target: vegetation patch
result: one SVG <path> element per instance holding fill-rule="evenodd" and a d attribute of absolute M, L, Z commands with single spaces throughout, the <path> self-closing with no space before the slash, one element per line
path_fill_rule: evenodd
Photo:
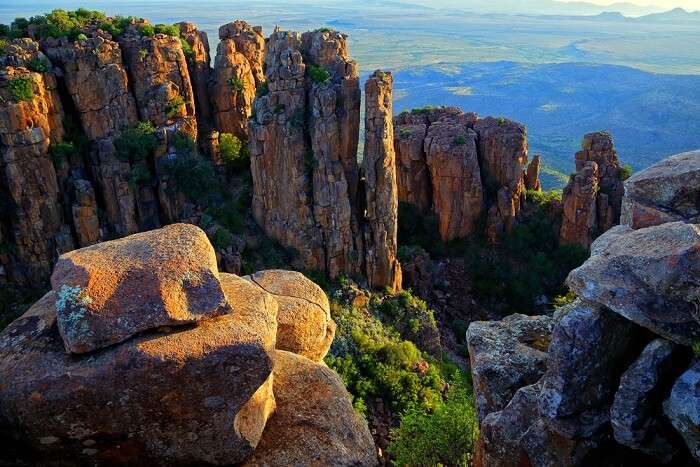
<path fill-rule="evenodd" d="M 319 84 L 325 84 L 330 82 L 331 78 L 331 74 L 329 70 L 324 66 L 310 65 L 306 67 L 306 72 L 308 76 L 314 83 Z"/>
<path fill-rule="evenodd" d="M 240 139 L 234 135 L 227 133 L 221 133 L 219 136 L 219 149 L 222 160 L 229 166 L 237 168 L 241 168 L 245 167 L 250 157 L 250 153 L 248 149 Z"/>
<path fill-rule="evenodd" d="M 179 117 L 184 111 L 185 106 L 185 102 L 183 96 L 177 95 L 169 100 L 164 110 L 166 115 L 169 119 L 173 119 Z"/>
<path fill-rule="evenodd" d="M 150 122 L 140 122 L 135 126 L 125 130 L 115 139 L 114 143 L 116 151 L 116 157 L 120 160 L 126 162 L 138 162 L 146 160 L 158 146 L 158 141 L 153 124 Z"/>
<path fill-rule="evenodd" d="M 33 84 L 31 78 L 17 78 L 9 81 L 8 85 L 8 89 L 10 93 L 12 100 L 17 102 L 24 101 L 29 101 L 33 99 L 34 95 L 33 88 Z"/>
<path fill-rule="evenodd" d="M 72 156 L 77 153 L 75 145 L 71 142 L 64 141 L 64 142 L 57 143 L 51 144 L 49 150 L 51 159 L 53 164 L 56 169 L 61 169 L 65 163 L 69 161 Z"/>
<path fill-rule="evenodd" d="M 51 65 L 47 58 L 42 59 L 36 58 L 27 62 L 26 68 L 33 72 L 42 73 L 46 72 L 50 69 Z"/>
<path fill-rule="evenodd" d="M 242 92 L 245 88 L 245 84 L 243 80 L 237 77 L 232 77 L 227 80 L 227 84 L 232 87 L 235 91 Z"/>

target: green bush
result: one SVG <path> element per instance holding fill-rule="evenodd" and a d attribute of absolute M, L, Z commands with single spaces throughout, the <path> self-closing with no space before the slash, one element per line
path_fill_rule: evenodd
<path fill-rule="evenodd" d="M 180 36 L 180 30 L 178 26 L 175 25 L 157 24 L 153 27 L 154 33 L 159 34 L 163 34 L 174 37 L 179 38 Z"/>
<path fill-rule="evenodd" d="M 632 176 L 633 172 L 633 170 L 630 164 L 624 164 L 621 170 L 621 176 L 622 180 L 626 180 Z"/>
<path fill-rule="evenodd" d="M 28 101 L 32 100 L 34 96 L 32 79 L 28 78 L 17 78 L 9 81 L 8 86 L 9 91 L 12 99 L 17 102 L 22 101 Z"/>
<path fill-rule="evenodd" d="M 413 108 L 411 111 L 412 114 L 416 114 L 418 115 L 427 113 L 434 109 L 434 107 L 433 106 L 427 105 L 427 106 L 420 108 Z"/>
<path fill-rule="evenodd" d="M 74 11 L 68 11 L 61 9 L 54 9 L 51 13 L 32 17 L 28 20 L 24 18 L 16 18 L 8 30 L 11 37 L 24 37 L 28 35 L 28 29 L 30 25 L 33 26 L 34 33 L 41 39 L 49 37 L 59 38 L 66 37 L 71 40 L 75 40 L 81 32 L 82 29 L 88 25 L 95 24 L 106 21 L 106 16 L 101 12 L 84 8 L 80 8 Z"/>
<path fill-rule="evenodd" d="M 456 138 L 455 139 L 454 143 L 457 145 L 465 145 L 466 143 L 465 137 L 461 135 Z"/>
<path fill-rule="evenodd" d="M 138 162 L 146 160 L 158 146 L 158 141 L 153 124 L 149 122 L 140 122 L 135 126 L 125 130 L 115 139 L 114 143 L 116 151 L 116 156 L 119 160 L 127 162 Z"/>
<path fill-rule="evenodd" d="M 216 203 L 220 200 L 220 189 L 214 168 L 211 163 L 195 154 L 182 154 L 168 163 L 168 170 L 170 174 L 174 179 L 177 187 L 188 199 L 203 206 Z"/>
<path fill-rule="evenodd" d="M 34 72 L 43 73 L 49 70 L 50 64 L 47 59 L 40 59 L 36 58 L 29 61 L 27 64 L 26 68 Z"/>
<path fill-rule="evenodd" d="M 183 52 L 187 60 L 192 60 L 194 57 L 194 52 L 191 46 L 185 38 L 181 37 L 179 38 Z"/>
<path fill-rule="evenodd" d="M 141 162 L 135 164 L 131 167 L 131 171 L 130 175 L 129 186 L 133 189 L 135 189 L 151 184 L 153 180 L 153 177 L 149 169 L 145 163 Z"/>
<path fill-rule="evenodd" d="M 165 108 L 165 112 L 166 116 L 170 119 L 176 118 L 180 116 L 184 110 L 185 104 L 184 97 L 178 95 L 169 100 Z"/>
<path fill-rule="evenodd" d="M 399 427 L 392 430 L 391 435 L 392 441 L 387 449 L 392 458 L 394 465 L 405 466 L 431 466 L 446 465 L 467 467 L 470 463 L 475 445 L 478 438 L 478 425 L 473 399 L 469 396 L 471 392 L 466 383 L 461 382 L 454 385 L 450 391 L 446 402 L 439 404 L 433 412 L 414 408 L 408 411 L 401 419 Z"/>
<path fill-rule="evenodd" d="M 137 28 L 138 33 L 143 37 L 151 37 L 155 35 L 155 27 L 149 24 L 144 23 L 138 25 Z"/>
<path fill-rule="evenodd" d="M 215 232 L 210 238 L 212 245 L 217 249 L 224 249 L 228 248 L 231 244 L 233 240 L 233 236 L 231 232 L 227 229 L 225 227 L 221 227 L 215 231 Z"/>
<path fill-rule="evenodd" d="M 10 28 L 8 25 L 0 23 L 0 38 L 5 38 L 9 36 L 10 34 Z M 0 51 L 2 51 L 2 49 L 0 46 Z"/>
<path fill-rule="evenodd" d="M 249 159 L 250 154 L 247 148 L 241 140 L 234 135 L 227 133 L 221 133 L 219 137 L 219 147 L 222 160 L 227 164 L 233 167 L 243 167 Z"/>
<path fill-rule="evenodd" d="M 245 88 L 245 84 L 243 80 L 239 78 L 235 77 L 232 77 L 227 80 L 227 84 L 232 87 L 235 91 L 242 92 Z"/>
<path fill-rule="evenodd" d="M 81 41 L 87 40 L 87 36 L 85 34 L 81 33 L 77 35 L 76 40 Z"/>
<path fill-rule="evenodd" d="M 71 142 L 53 143 L 49 148 L 50 152 L 50 156 L 53 164 L 56 169 L 60 169 L 76 152 L 76 146 Z"/>
<path fill-rule="evenodd" d="M 316 31 L 323 33 L 329 33 L 333 30 L 332 29 L 327 27 L 324 27 L 320 28 Z"/>
<path fill-rule="evenodd" d="M 692 348 L 693 351 L 696 356 L 696 357 L 700 358 L 700 341 L 697 341 L 693 343 Z"/>
<path fill-rule="evenodd" d="M 267 95 L 269 92 L 269 90 L 267 82 L 262 82 L 256 85 L 256 97 L 261 97 Z"/>
<path fill-rule="evenodd" d="M 309 65 L 306 70 L 307 74 L 311 80 L 315 83 L 320 84 L 325 84 L 331 81 L 331 74 L 329 70 L 324 66 Z"/>

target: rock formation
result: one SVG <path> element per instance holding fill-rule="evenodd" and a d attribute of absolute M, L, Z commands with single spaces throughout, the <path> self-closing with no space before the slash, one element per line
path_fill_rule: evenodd
<path fill-rule="evenodd" d="M 211 112 L 209 96 L 209 83 L 212 71 L 210 63 L 210 51 L 208 39 L 206 32 L 198 30 L 194 24 L 186 22 L 178 23 L 181 36 L 186 40 L 192 51 L 191 57 L 186 57 L 191 84 L 195 99 L 195 104 L 198 127 L 206 127 L 211 125 Z"/>
<path fill-rule="evenodd" d="M 699 265 L 694 252 L 700 239 L 691 214 L 698 206 L 682 201 L 666 212 L 677 211 L 672 217 L 663 213 L 668 199 L 682 199 L 672 194 L 695 189 L 670 181 L 688 179 L 700 160 L 700 153 L 677 155 L 641 173 L 626 183 L 627 224 L 612 228 L 592 243 L 590 259 L 570 273 L 566 283 L 579 298 L 572 304 L 556 311 L 552 320 L 551 342 L 543 359 L 528 358 L 533 352 L 511 352 L 522 335 L 513 324 L 523 319 L 515 315 L 497 323 L 471 323 L 468 334 L 476 400 L 480 405 L 481 440 L 478 455 L 480 465 L 498 466 L 533 465 L 590 465 L 624 456 L 646 465 L 685 465 L 698 460 L 698 420 L 697 362 L 689 346 L 699 338 L 696 308 Z M 524 379 L 513 387 L 513 374 L 542 375 L 537 382 Z M 584 167 L 597 169 L 598 161 L 586 161 Z M 650 180 L 670 180 L 664 188 Z M 599 174 L 594 183 L 605 183 Z"/>
<path fill-rule="evenodd" d="M 527 141 L 525 127 L 507 119 L 483 118 L 451 107 L 419 109 L 403 113 L 394 118 L 394 138 L 397 155 L 399 194 L 399 200 L 416 206 L 420 212 L 427 213 L 430 207 L 437 216 L 440 236 L 443 241 L 464 237 L 475 232 L 477 222 L 485 211 L 487 216 L 486 236 L 495 243 L 502 233 L 511 229 L 519 214 L 526 187 Z M 532 185 L 539 188 L 539 161 L 532 164 L 530 171 Z"/>
<path fill-rule="evenodd" d="M 209 89 L 209 93 L 212 107 L 215 127 L 219 131 L 233 134 L 242 139 L 247 139 L 248 120 L 251 115 L 253 102 L 256 92 L 256 85 L 260 83 L 261 61 L 263 56 L 264 44 L 260 30 L 251 28 L 247 23 L 239 21 L 222 26 L 219 30 L 219 42 Z"/>
<path fill-rule="evenodd" d="M 254 104 L 255 117 L 250 122 L 251 169 L 253 177 L 253 215 L 269 237 L 294 250 L 302 267 L 325 271 L 333 277 L 353 273 L 370 274 L 372 286 L 396 288 L 400 286 L 400 272 L 396 258 L 396 210 L 391 180 L 395 177 L 393 160 L 386 134 L 386 110 L 385 97 L 389 89 L 384 87 L 368 105 L 373 119 L 384 119 L 368 137 L 369 147 L 377 147 L 367 155 L 383 162 L 373 166 L 364 184 L 360 183 L 357 159 L 360 96 L 357 64 L 348 57 L 347 36 L 334 31 L 319 30 L 302 34 L 277 30 L 268 39 L 266 51 L 266 73 L 267 93 L 258 97 Z"/>
<path fill-rule="evenodd" d="M 577 244 L 590 249 L 591 242 L 602 233 L 619 223 L 622 199 L 624 192 L 621 166 L 618 161 L 612 138 L 608 133 L 600 132 L 585 135 L 582 145 L 582 150 L 575 155 L 576 174 L 572 177 L 564 190 L 563 199 L 563 217 L 560 235 L 561 242 L 567 244 Z"/>
<path fill-rule="evenodd" d="M 0 379 L 13 384 L 0 384 L 0 432 L 27 447 L 31 463 L 61 458 L 92 464 L 138 464 L 144 463 L 282 465 L 322 461 L 336 465 L 374 465 L 376 461 L 374 445 L 367 426 L 355 411 L 339 377 L 325 366 L 294 354 L 276 350 L 278 308 L 288 307 L 291 300 L 328 303 L 324 293 L 306 278 L 279 271 L 252 276 L 255 282 L 213 270 L 213 248 L 198 228 L 179 224 L 76 251 L 61 259 L 53 274 L 55 288 L 0 334 Z M 308 335 L 325 334 L 329 324 L 304 319 L 295 326 L 288 310 L 285 323 Z M 89 342 L 90 348 L 76 348 L 75 342 Z M 121 327 L 101 326 L 110 320 Z M 87 285 L 67 285 L 85 279 Z M 146 315 L 132 312 L 147 309 Z M 73 354 L 73 349 L 90 353 Z M 73 332 L 65 333 L 67 323 Z"/>
<path fill-rule="evenodd" d="M 366 203 L 366 276 L 370 287 L 388 287 L 393 290 L 401 289 L 401 267 L 396 257 L 397 253 L 398 193 L 396 175 L 395 155 L 393 141 L 392 104 L 393 79 L 391 74 L 376 70 L 365 84 L 365 139 L 363 165 L 367 198 Z"/>
<path fill-rule="evenodd" d="M 539 177 L 541 160 L 541 155 L 535 155 L 532 160 L 528 165 L 525 175 L 525 186 L 527 190 L 541 191 L 542 189 Z"/>

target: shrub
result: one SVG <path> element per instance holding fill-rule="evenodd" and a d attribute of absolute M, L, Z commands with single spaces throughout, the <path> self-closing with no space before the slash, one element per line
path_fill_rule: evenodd
<path fill-rule="evenodd" d="M 9 91 L 12 99 L 17 102 L 22 101 L 31 101 L 34 95 L 32 80 L 29 78 L 17 78 L 9 81 L 8 86 Z"/>
<path fill-rule="evenodd" d="M 125 130 L 115 139 L 114 143 L 116 151 L 116 156 L 119 160 L 127 162 L 130 161 L 135 162 L 139 162 L 147 159 L 158 146 L 158 140 L 152 123 L 148 122 L 140 122 L 135 126 Z"/>
<path fill-rule="evenodd" d="M 10 28 L 8 25 L 0 23 L 0 38 L 4 38 L 9 36 L 10 32 Z"/>
<path fill-rule="evenodd" d="M 406 128 L 399 128 L 399 138 L 403 140 L 407 138 L 411 135 L 411 131 Z"/>
<path fill-rule="evenodd" d="M 416 115 L 425 114 L 433 110 L 433 106 L 427 105 L 427 106 L 420 108 L 413 108 L 411 111 L 412 114 L 418 114 Z"/>
<path fill-rule="evenodd" d="M 139 57 L 141 61 L 143 61 L 148 57 L 149 53 L 147 49 L 142 48 L 142 49 L 139 50 Z"/>
<path fill-rule="evenodd" d="M 219 137 L 219 147 L 222 160 L 227 164 L 234 166 L 243 166 L 248 159 L 249 153 L 241 140 L 234 135 L 227 133 L 221 133 Z"/>
<path fill-rule="evenodd" d="M 692 348 L 693 351 L 696 356 L 696 357 L 700 358 L 700 341 L 697 341 L 693 343 Z"/>
<path fill-rule="evenodd" d="M 30 70 L 34 72 L 43 73 L 49 70 L 50 64 L 47 59 L 41 59 L 37 58 L 29 61 L 26 67 Z"/>
<path fill-rule="evenodd" d="M 328 33 L 332 31 L 332 29 L 327 27 L 324 27 L 320 28 L 316 31 L 323 33 Z"/>
<path fill-rule="evenodd" d="M 5 39 L 0 39 L 0 54 L 4 54 L 7 46 L 7 40 Z"/>
<path fill-rule="evenodd" d="M 229 247 L 232 243 L 233 239 L 233 234 L 229 230 L 224 227 L 221 227 L 215 231 L 215 232 L 210 238 L 212 245 L 217 249 L 225 249 Z"/>
<path fill-rule="evenodd" d="M 81 34 L 81 30 L 88 25 L 95 24 L 106 21 L 106 16 L 101 12 L 82 8 L 74 11 L 68 11 L 61 9 L 55 9 L 50 13 L 33 17 L 28 20 L 24 18 L 17 18 L 12 24 L 10 28 L 10 36 L 15 37 L 23 37 L 28 35 L 28 28 L 31 25 L 35 34 L 41 39 L 49 37 L 59 38 L 66 37 L 74 41 Z"/>
<path fill-rule="evenodd" d="M 285 106 L 282 104 L 276 104 L 273 109 L 273 113 L 276 115 L 281 114 L 285 111 Z"/>
<path fill-rule="evenodd" d="M 227 80 L 227 84 L 231 86 L 235 91 L 242 92 L 245 88 L 245 84 L 242 79 L 236 77 L 232 77 Z"/>
<path fill-rule="evenodd" d="M 622 167 L 621 172 L 621 176 L 622 180 L 626 180 L 632 176 L 633 170 L 630 164 L 626 164 Z"/>
<path fill-rule="evenodd" d="M 256 95 L 257 97 L 261 97 L 267 95 L 269 92 L 269 90 L 267 82 L 260 82 L 256 87 Z"/>
<path fill-rule="evenodd" d="M 165 112 L 166 116 L 170 119 L 176 118 L 180 116 L 184 110 L 185 104 L 184 97 L 178 95 L 169 100 L 165 108 Z"/>
<path fill-rule="evenodd" d="M 76 153 L 76 149 L 75 145 L 71 142 L 53 143 L 49 148 L 50 152 L 50 156 L 53 164 L 56 169 L 60 169 L 66 161 L 69 161 L 71 157 Z"/>
<path fill-rule="evenodd" d="M 87 40 L 87 36 L 85 34 L 81 33 L 77 35 L 76 40 L 81 41 Z"/>
<path fill-rule="evenodd" d="M 152 25 L 144 23 L 138 25 L 137 28 L 138 33 L 143 37 L 151 37 L 155 35 L 155 29 Z"/>
<path fill-rule="evenodd" d="M 185 38 L 181 37 L 179 38 L 181 45 L 182 49 L 186 59 L 191 61 L 194 57 L 194 52 L 191 46 Z"/>
<path fill-rule="evenodd" d="M 465 137 L 461 135 L 456 138 L 455 137 L 454 143 L 457 145 L 465 145 L 466 143 Z"/>
<path fill-rule="evenodd" d="M 306 70 L 307 74 L 311 80 L 315 83 L 320 84 L 325 84 L 331 81 L 331 74 L 329 70 L 324 66 L 309 65 Z"/>
<path fill-rule="evenodd" d="M 144 162 L 134 164 L 131 168 L 130 176 L 129 185 L 132 189 L 136 189 L 147 185 L 152 182 L 152 175 L 149 169 Z"/>
<path fill-rule="evenodd" d="M 174 37 L 179 38 L 180 36 L 180 30 L 178 26 L 174 25 L 156 24 L 153 28 L 155 34 L 163 34 Z"/>
<path fill-rule="evenodd" d="M 466 383 L 460 381 L 449 392 L 447 401 L 441 404 L 432 412 L 414 408 L 408 411 L 401 419 L 399 427 L 391 431 L 392 440 L 387 452 L 393 457 L 394 464 L 412 466 L 448 465 L 469 466 L 478 435 L 478 425 L 474 404 Z"/>
<path fill-rule="evenodd" d="M 506 124 L 506 119 L 503 117 L 497 117 L 496 119 L 499 125 L 502 126 Z"/>
<path fill-rule="evenodd" d="M 220 199 L 220 189 L 214 169 L 210 162 L 194 154 L 182 154 L 169 162 L 167 170 L 174 179 L 177 187 L 188 199 L 203 206 L 214 203 Z"/>

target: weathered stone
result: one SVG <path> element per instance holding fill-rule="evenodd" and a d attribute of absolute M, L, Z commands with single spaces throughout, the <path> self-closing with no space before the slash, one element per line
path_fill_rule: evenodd
<path fill-rule="evenodd" d="M 92 184 L 88 180 L 82 179 L 77 179 L 73 181 L 73 189 L 74 201 L 71 207 L 72 218 L 78 241 L 80 247 L 84 247 L 92 245 L 98 242 L 100 238 L 100 227 L 97 208 L 98 209 L 96 197 Z"/>
<path fill-rule="evenodd" d="M 484 199 L 477 152 L 476 133 L 467 127 L 471 118 L 466 113 L 452 118 L 444 118 L 433 123 L 428 129 L 425 141 L 426 160 L 430 171 L 433 191 L 432 195 L 435 213 L 438 217 L 438 227 L 441 239 L 447 241 L 466 236 L 474 231 L 475 225 L 483 210 Z"/>
<path fill-rule="evenodd" d="M 308 279 L 302 273 L 280 270 L 267 270 L 258 272 L 245 278 L 251 281 L 267 292 L 273 295 L 279 304 L 276 348 L 302 355 L 314 361 L 321 361 L 328 351 L 335 334 L 335 324 L 330 315 L 330 306 L 325 292 L 317 285 Z"/>
<path fill-rule="evenodd" d="M 367 81 L 365 87 L 365 139 L 363 165 L 367 198 L 365 220 L 367 225 L 366 234 L 366 243 L 369 247 L 366 252 L 366 277 L 371 288 L 387 288 L 393 291 L 401 290 L 401 268 L 397 258 L 398 194 L 396 175 L 396 164 L 393 140 L 392 103 L 393 79 L 391 74 L 376 70 Z"/>
<path fill-rule="evenodd" d="M 425 214 L 430 210 L 432 203 L 432 191 L 430 175 L 424 151 L 424 142 L 427 130 L 427 123 L 403 123 L 406 113 L 394 118 L 394 144 L 396 155 L 398 190 L 399 201 L 416 206 L 420 212 Z"/>
<path fill-rule="evenodd" d="M 541 381 L 540 414 L 550 430 L 567 438 L 591 438 L 610 420 L 610 408 L 619 377 L 639 353 L 643 345 L 640 329 L 633 323 L 602 307 L 577 300 L 563 311 L 563 316 L 554 328 L 548 354 L 547 369 Z"/>
<path fill-rule="evenodd" d="M 621 223 L 630 226 L 635 229 L 647 227 L 680 220 L 691 223 L 700 223 L 700 150 L 677 155 L 663 160 L 640 172 L 633 175 L 625 183 L 625 196 L 623 200 L 622 209 Z"/>
<path fill-rule="evenodd" d="M 700 362 L 696 362 L 678 378 L 674 384 L 669 398 L 664 402 L 663 407 L 664 412 L 674 427 L 682 437 L 696 462 L 700 462 Z"/>
<path fill-rule="evenodd" d="M 531 190 L 540 191 L 542 190 L 541 183 L 539 178 L 541 159 L 540 155 L 535 155 L 532 160 L 529 164 L 526 171 L 525 176 L 525 185 L 526 189 Z"/>
<path fill-rule="evenodd" d="M 565 244 L 577 244 L 589 249 L 594 236 L 598 231 L 596 201 L 599 189 L 598 182 L 599 178 L 598 165 L 594 162 L 589 162 L 570 179 L 563 193 L 563 215 L 560 233 L 560 241 Z"/>
<path fill-rule="evenodd" d="M 654 457 L 664 464 L 669 463 L 678 452 L 678 448 L 663 417 L 661 403 L 668 393 L 676 377 L 686 368 L 690 360 L 685 348 L 660 338 L 648 344 L 637 359 L 623 374 L 611 408 L 611 423 L 616 441 L 633 449 L 641 451 Z"/>
<path fill-rule="evenodd" d="M 50 156 L 49 145 L 61 141 L 63 130 L 60 121 L 62 112 L 59 99 L 55 93 L 56 83 L 52 73 L 42 74 L 31 72 L 24 68 L 3 67 L 0 71 L 0 196 L 2 200 L 3 221 L 9 220 L 11 225 L 7 227 L 7 244 L 12 246 L 12 254 L 8 255 L 3 265 L 7 268 L 12 280 L 21 284 L 34 284 L 44 281 L 50 273 L 57 250 L 64 251 L 73 247 L 71 239 L 64 221 L 56 172 Z M 32 97 L 27 100 L 15 100 L 9 89 L 10 83 L 25 79 L 31 88 Z"/>
<path fill-rule="evenodd" d="M 228 38 L 224 38 L 219 42 L 209 92 L 212 105 L 215 127 L 221 132 L 233 134 L 238 137 L 245 140 L 247 133 L 248 120 L 251 114 L 253 101 L 255 97 L 256 83 L 251 64 L 244 54 L 238 52 L 235 40 Z"/>
<path fill-rule="evenodd" d="M 470 360 L 478 418 L 482 420 L 490 413 L 504 409 L 517 390 L 524 386 L 537 382 L 544 373 L 550 336 L 554 321 L 548 316 L 529 317 L 524 315 L 516 314 L 497 321 L 471 322 L 466 336 Z"/>
<path fill-rule="evenodd" d="M 82 464 L 141 464 L 145 462 L 179 464 L 228 464 L 241 461 L 251 453 L 257 444 L 266 421 L 273 410 L 272 381 L 276 304 L 269 296 L 242 279 L 223 274 L 222 280 L 228 299 L 237 312 L 199 322 L 196 326 L 174 331 L 162 328 L 85 356 L 67 355 L 56 328 L 55 295 L 52 291 L 0 334 L 0 419 L 10 433 L 46 459 L 70 459 Z"/>
<path fill-rule="evenodd" d="M 244 21 L 238 20 L 219 27 L 219 37 L 220 41 L 231 40 L 234 42 L 236 51 L 244 55 L 249 64 L 255 80 L 256 86 L 265 80 L 264 68 L 265 58 L 265 40 L 262 33 L 262 28 L 259 26 L 252 27 Z"/>
<path fill-rule="evenodd" d="M 622 168 L 617 158 L 612 136 L 604 131 L 585 135 L 582 144 L 582 150 L 575 155 L 577 173 L 569 182 L 563 193 L 564 213 L 560 234 L 561 242 L 568 244 L 578 244 L 588 249 L 593 240 L 619 222 L 624 188 L 622 178 Z"/>
<path fill-rule="evenodd" d="M 567 284 L 580 297 L 605 306 L 628 319 L 674 342 L 689 345 L 700 337 L 700 322 L 695 304 L 700 296 L 696 275 L 700 264 L 698 245 L 700 241 L 700 226 L 676 222 L 632 231 L 627 225 L 613 228 L 593 243 L 590 259 L 569 274 Z"/>
<path fill-rule="evenodd" d="M 338 375 L 324 365 L 313 362 L 301 356 L 283 351 L 276 351 L 273 384 L 277 410 L 267 423 L 262 439 L 254 453 L 243 465 L 276 467 L 310 465 L 357 466 L 373 466 L 377 464 L 375 446 L 366 423 L 352 407 L 349 395 Z"/>
<path fill-rule="evenodd" d="M 197 121 L 199 126 L 206 126 L 210 124 L 211 114 L 208 86 L 212 71 L 210 63 L 210 51 L 208 37 L 206 32 L 198 30 L 194 24 L 187 22 L 181 22 L 177 24 L 180 29 L 181 36 L 186 40 L 192 50 L 191 56 L 186 58 L 193 91 L 195 99 L 195 104 Z"/>
<path fill-rule="evenodd" d="M 83 41 L 66 42 L 62 40 L 48 39 L 45 47 L 47 55 L 63 69 L 67 89 L 80 116 L 80 122 L 87 137 L 94 140 L 115 136 L 124 128 L 136 124 L 137 114 L 134 98 L 129 91 L 127 74 L 123 64 L 121 50 L 117 43 L 100 36 L 96 36 Z"/>
<path fill-rule="evenodd" d="M 84 353 L 122 341 L 139 332 L 161 326 L 186 324 L 230 311 L 220 284 L 215 254 L 205 234 L 197 227 L 185 224 L 173 224 L 162 229 L 138 234 L 122 239 L 102 243 L 61 255 L 56 265 L 51 281 L 55 292 L 58 327 L 68 352 Z"/>
<path fill-rule="evenodd" d="M 543 419 L 537 419 L 522 437 L 520 443 L 523 450 L 526 454 L 528 463 L 534 467 L 568 467 L 594 465 L 601 465 L 588 459 L 592 452 L 596 452 L 602 446 L 601 437 L 592 437 L 580 439 L 572 439 L 564 437 L 549 429 Z"/>

